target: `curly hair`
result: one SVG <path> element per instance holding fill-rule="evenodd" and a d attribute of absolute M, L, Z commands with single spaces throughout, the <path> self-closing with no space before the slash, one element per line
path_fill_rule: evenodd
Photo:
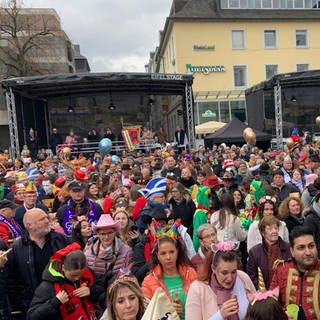
<path fill-rule="evenodd" d="M 289 217 L 290 213 L 289 209 L 289 205 L 290 201 L 296 201 L 300 206 L 300 213 L 302 213 L 304 208 L 302 201 L 299 198 L 295 197 L 288 197 L 282 201 L 279 207 L 278 211 L 278 215 L 280 219 L 285 219 Z"/>

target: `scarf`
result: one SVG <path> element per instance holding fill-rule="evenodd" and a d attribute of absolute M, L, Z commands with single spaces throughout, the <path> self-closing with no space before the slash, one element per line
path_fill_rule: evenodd
<path fill-rule="evenodd" d="M 12 219 L 12 220 L 7 219 L 6 217 L 0 214 L 0 222 L 2 222 L 6 224 L 9 228 L 13 236 L 13 238 L 17 238 L 21 236 L 22 234 L 22 230 L 20 226 Z"/>
<path fill-rule="evenodd" d="M 66 204 L 64 212 L 63 224 L 63 228 L 66 235 L 70 235 L 72 230 L 72 226 L 74 222 L 78 221 L 76 216 L 84 215 L 87 217 L 87 221 L 91 224 L 97 222 L 99 217 L 96 206 L 93 201 L 89 200 L 86 196 L 83 202 L 75 205 L 72 201 L 72 199 L 69 199 Z M 85 210 L 84 212 L 80 212 L 81 209 L 83 211 L 84 208 Z M 84 204 L 85 206 L 82 205 Z"/>
<path fill-rule="evenodd" d="M 275 242 L 277 243 L 271 244 L 271 245 L 266 243 L 267 250 L 268 254 L 267 253 L 268 265 L 268 270 L 269 276 L 270 282 L 272 278 L 274 273 L 273 265 L 276 260 L 282 260 L 283 258 L 280 248 L 279 243 L 279 241 Z"/>
<path fill-rule="evenodd" d="M 168 207 L 166 203 L 153 203 L 149 198 L 147 203 L 149 207 L 154 208 L 166 209 Z"/>
<path fill-rule="evenodd" d="M 222 304 L 231 298 L 231 296 L 233 289 L 234 285 L 233 284 L 232 288 L 228 289 L 223 288 L 218 282 L 214 273 L 212 273 L 210 284 L 211 287 L 217 297 L 217 304 L 219 309 L 221 309 Z M 234 315 L 228 317 L 227 320 L 239 320 L 239 318 L 238 314 L 234 314 Z"/>
<path fill-rule="evenodd" d="M 151 252 L 153 248 L 155 240 L 154 236 L 153 236 L 150 231 L 147 236 L 148 238 L 148 242 L 145 243 L 144 253 L 145 261 L 148 262 L 150 257 Z"/>

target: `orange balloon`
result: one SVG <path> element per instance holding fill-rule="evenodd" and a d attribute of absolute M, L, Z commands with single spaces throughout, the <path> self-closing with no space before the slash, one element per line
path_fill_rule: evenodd
<path fill-rule="evenodd" d="M 253 144 L 256 138 L 256 136 L 252 128 L 249 127 L 247 128 L 243 131 L 243 137 L 246 142 L 246 143 L 251 144 Z"/>
<path fill-rule="evenodd" d="M 316 122 L 317 126 L 319 126 L 320 128 L 320 115 L 316 117 Z"/>

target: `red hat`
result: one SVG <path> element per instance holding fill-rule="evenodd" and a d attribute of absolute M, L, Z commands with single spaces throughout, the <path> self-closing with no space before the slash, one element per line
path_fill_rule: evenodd
<path fill-rule="evenodd" d="M 302 154 L 298 160 L 298 162 L 304 162 L 307 158 L 306 154 Z"/>
<path fill-rule="evenodd" d="M 224 169 L 230 166 L 234 166 L 234 163 L 232 159 L 227 159 L 225 160 L 224 160 L 223 164 L 222 168 L 223 166 L 223 170 Z"/>
<path fill-rule="evenodd" d="M 75 175 L 76 179 L 83 181 L 83 180 L 87 180 L 88 178 L 88 177 L 84 171 L 80 169 L 76 169 L 74 172 L 74 177 Z"/>
<path fill-rule="evenodd" d="M 279 154 L 277 151 L 273 151 L 269 152 L 269 158 L 273 158 Z"/>
<path fill-rule="evenodd" d="M 63 176 L 59 176 L 61 177 L 58 177 L 54 183 L 55 186 L 57 187 L 61 187 L 65 184 L 66 180 L 67 179 Z"/>
<path fill-rule="evenodd" d="M 218 177 L 213 175 L 214 176 L 210 176 L 204 180 L 202 184 L 203 186 L 207 186 L 211 188 L 213 188 L 219 185 L 223 185 L 223 182 L 218 179 Z"/>

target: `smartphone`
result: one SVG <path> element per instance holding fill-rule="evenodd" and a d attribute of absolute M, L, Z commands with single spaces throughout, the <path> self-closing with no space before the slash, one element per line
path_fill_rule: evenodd
<path fill-rule="evenodd" d="M 138 227 L 136 225 L 132 225 L 130 228 L 130 231 L 138 231 Z"/>
<path fill-rule="evenodd" d="M 120 189 L 120 188 L 116 190 L 115 189 L 115 194 L 118 196 L 120 196 L 122 193 Z"/>

